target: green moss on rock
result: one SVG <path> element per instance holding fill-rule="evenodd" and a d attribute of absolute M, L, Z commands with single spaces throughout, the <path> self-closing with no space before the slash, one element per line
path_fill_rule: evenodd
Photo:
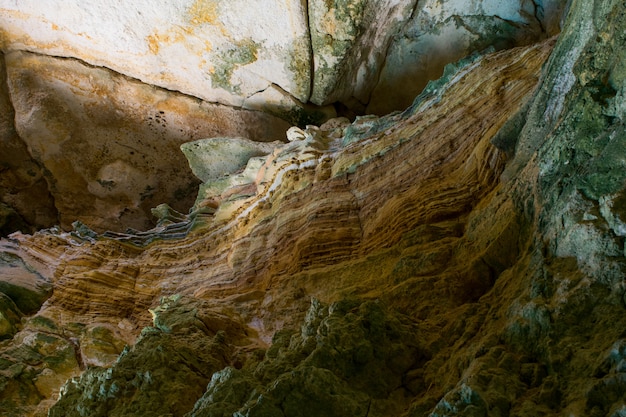
<path fill-rule="evenodd" d="M 328 306 L 314 299 L 299 332 L 284 330 L 277 333 L 263 360 L 255 367 L 243 370 L 226 369 L 215 374 L 204 395 L 196 404 L 189 417 L 202 417 L 230 415 L 263 416 L 310 416 L 314 415 L 343 416 L 366 415 L 373 402 L 388 410 L 402 409 L 406 404 L 391 400 L 392 393 L 404 390 L 404 382 L 411 369 L 417 369 L 427 355 L 419 345 L 415 330 L 399 316 L 377 302 L 347 299 Z"/>
<path fill-rule="evenodd" d="M 161 305 L 153 310 L 155 327 L 146 327 L 135 345 L 124 350 L 112 367 L 108 368 L 95 367 L 87 370 L 81 376 L 70 381 L 63 387 L 59 401 L 50 409 L 50 417 L 62 416 L 103 417 L 139 416 L 156 417 L 164 415 L 181 416 L 192 409 L 193 405 L 202 394 L 213 373 L 229 364 L 233 341 L 230 335 L 241 336 L 235 329 L 227 336 L 221 328 L 241 329 L 238 325 L 229 322 L 227 318 L 210 312 L 201 301 L 177 296 L 163 299 Z"/>
<path fill-rule="evenodd" d="M 213 87 L 219 87 L 225 90 L 240 94 L 241 92 L 238 85 L 233 85 L 231 78 L 234 71 L 239 67 L 257 61 L 258 51 L 261 45 L 251 39 L 244 39 L 235 43 L 233 47 L 225 50 L 219 51 L 215 57 L 215 66 L 209 74 L 212 82 Z"/>

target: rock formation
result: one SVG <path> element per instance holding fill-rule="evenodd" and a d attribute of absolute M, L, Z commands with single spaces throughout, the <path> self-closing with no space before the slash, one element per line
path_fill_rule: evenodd
<path fill-rule="evenodd" d="M 559 32 L 559 18 L 567 0 L 471 0 L 438 0 L 398 2 L 387 0 L 328 1 L 324 0 L 297 1 L 259 0 L 248 1 L 184 0 L 173 3 L 137 0 L 130 5 L 118 0 L 88 3 L 78 0 L 65 0 L 63 4 L 1 0 L 0 39 L 9 49 L 21 49 L 48 55 L 77 58 L 92 65 L 105 67 L 147 83 L 222 104 L 281 113 L 306 109 L 307 102 L 323 105 L 337 102 L 356 110 L 371 104 L 380 114 L 406 108 L 430 78 L 438 78 L 446 64 L 489 46 L 500 48 L 524 44 Z M 402 103 L 391 104 L 385 92 L 390 88 L 402 96 Z M 370 103 L 370 96 L 375 89 L 374 102 Z"/>
<path fill-rule="evenodd" d="M 474 52 L 526 45 L 556 34 L 564 0 L 502 2 L 498 0 L 464 2 L 456 1 L 397 4 L 389 1 L 303 2 L 256 0 L 252 3 L 188 0 L 154 6 L 152 1 L 135 1 L 132 6 L 116 0 L 103 2 L 65 1 L 61 4 L 0 0 L 0 47 L 4 53 L 0 67 L 5 82 L 0 89 L 3 113 L 1 154 L 12 156 L 3 162 L 3 188 L 0 199 L 4 235 L 16 230 L 30 232 L 57 224 L 68 230 L 75 219 L 89 224 L 98 232 L 131 228 L 144 230 L 154 225 L 149 210 L 164 201 L 183 213 L 191 206 L 197 184 L 178 149 L 179 144 L 208 137 L 240 137 L 260 141 L 284 140 L 284 131 L 291 125 L 319 124 L 336 115 L 350 116 L 404 110 L 429 81 L 440 77 L 444 66 Z"/>
<path fill-rule="evenodd" d="M 117 101 L 118 74 L 106 73 L 93 82 L 78 69 L 86 66 L 72 59 L 78 78 L 60 71 L 51 79 L 58 59 L 14 51 L 5 55 L 11 101 L 4 108 L 15 108 L 15 128 L 7 121 L 2 146 L 17 156 L 3 158 L 17 190 L 43 190 L 40 208 L 53 201 L 64 224 L 32 233 L 15 232 L 0 242 L 0 408 L 7 416 L 407 416 L 621 416 L 626 413 L 625 348 L 626 129 L 626 3 L 622 0 L 571 0 L 560 35 L 511 48 L 503 44 L 447 65 L 440 79 L 430 82 L 405 110 L 378 116 L 341 117 L 289 129 L 275 114 L 256 112 L 224 135 L 200 116 L 221 121 L 243 116 L 248 111 L 207 104 L 176 93 L 152 89 L 133 80 L 142 101 Z M 68 210 L 74 191 L 110 181 L 111 191 L 126 174 L 125 203 L 157 217 L 154 226 L 122 230 L 118 215 L 96 221 L 88 216 L 95 205 Z M 188 157 L 187 182 L 194 173 L 194 201 L 187 212 L 171 198 L 173 177 L 166 177 L 148 206 L 133 192 L 159 174 L 156 157 L 165 149 L 172 162 Z M 350 18 L 316 10 L 335 26 L 345 54 L 368 51 L 357 39 L 377 28 L 354 25 L 354 15 L 366 23 L 372 3 L 349 2 Z M 132 138 L 152 139 L 152 160 L 141 166 L 158 174 L 145 176 L 120 155 Z M 454 2 L 429 2 L 422 12 L 449 17 L 465 31 Z M 563 8 L 555 3 L 523 2 L 520 19 Z M 62 158 L 75 147 L 94 162 L 69 168 Z M 99 136 L 112 156 L 93 154 L 88 134 Z M 90 103 L 102 113 L 104 129 L 84 130 L 92 120 Z M 545 33 L 557 30 L 558 17 L 537 22 Z M 61 114 L 52 114 L 41 104 L 50 99 L 63 104 Z M 194 2 L 196 9 L 212 17 L 214 2 Z M 31 60 L 47 62 L 39 71 L 18 63 Z M 338 71 L 332 72 L 356 90 L 361 85 Z M 44 222 L 11 210 L 28 225 Z M 197 128 L 186 125 L 190 113 L 199 115 Z M 179 120 L 163 110 L 166 103 L 178 110 Z M 170 135 L 149 136 L 147 126 Z M 81 121 L 66 125 L 59 117 Z M 504 30 L 481 21 L 488 30 Z"/>

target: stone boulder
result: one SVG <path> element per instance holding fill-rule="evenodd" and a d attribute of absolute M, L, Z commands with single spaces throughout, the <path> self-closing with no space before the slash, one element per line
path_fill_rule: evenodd
<path fill-rule="evenodd" d="M 92 3 L 75 0 L 65 1 L 61 8 L 57 3 L 26 2 L 19 5 L 3 0 L 0 5 L 3 12 L 0 20 L 5 42 L 12 49 L 30 50 L 48 55 L 78 58 L 93 65 L 105 67 L 141 80 L 146 83 L 185 93 L 207 100 L 235 106 L 242 106 L 246 98 L 276 86 L 302 102 L 306 102 L 310 93 L 310 51 L 306 11 L 300 1 L 253 1 L 239 0 L 227 2 L 204 0 L 190 0 L 155 3 L 149 0 L 135 1 L 131 4 L 120 0 Z"/>

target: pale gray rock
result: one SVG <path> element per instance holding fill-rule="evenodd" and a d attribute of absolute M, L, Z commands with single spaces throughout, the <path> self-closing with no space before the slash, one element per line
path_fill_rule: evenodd
<path fill-rule="evenodd" d="M 166 1 L 138 0 L 130 3 L 122 0 L 102 1 L 65 0 L 61 1 L 27 1 L 16 3 L 11 0 L 0 0 L 0 26 L 10 49 L 28 50 L 54 56 L 75 57 L 94 65 L 107 67 L 150 84 L 190 94 L 203 99 L 230 105 L 241 106 L 245 98 L 276 84 L 300 101 L 307 102 L 310 86 L 310 50 L 305 5 L 301 1 L 256 0 L 237 0 L 226 2 L 200 0 Z"/>
<path fill-rule="evenodd" d="M 187 158 L 190 167 L 193 173 L 201 180 L 205 182 L 236 173 L 244 168 L 250 158 L 267 155 L 282 142 L 266 143 L 255 142 L 244 138 L 210 138 L 208 139 L 201 139 L 181 145 L 181 150 Z"/>
<path fill-rule="evenodd" d="M 526 0 L 510 1 L 495 0 L 471 1 L 447 0 L 448 1 L 429 0 L 419 3 L 413 13 L 405 17 L 403 30 L 394 37 L 386 53 L 384 67 L 378 69 L 378 82 L 371 92 L 371 97 L 367 109 L 368 113 L 384 114 L 396 110 L 401 110 L 410 105 L 414 97 L 419 94 L 429 81 L 440 77 L 446 64 L 456 61 L 474 52 L 478 52 L 491 46 L 500 49 L 531 43 L 545 37 L 551 36 L 559 32 L 558 21 L 565 6 L 566 0 L 530 1 Z"/>
<path fill-rule="evenodd" d="M 0 25 L 3 29 L 4 50 L 27 50 L 49 55 L 78 58 L 93 65 L 102 66 L 151 84 L 185 93 L 208 101 L 267 112 L 291 120 L 293 124 L 321 123 L 323 117 L 333 117 L 331 108 L 317 109 L 306 104 L 325 105 L 337 103 L 349 113 L 373 112 L 379 114 L 406 107 L 428 81 L 439 77 L 445 65 L 488 46 L 505 47 L 526 43 L 557 33 L 566 0 L 472 0 L 438 0 L 399 2 L 394 0 L 322 1 L 237 0 L 228 2 L 197 0 L 159 3 L 157 8 L 151 0 L 139 0 L 130 5 L 119 0 L 105 2 L 65 1 L 62 8 L 53 1 L 44 3 L 32 1 L 16 3 L 10 0 L 0 0 Z"/>
<path fill-rule="evenodd" d="M 384 64 L 387 49 L 394 35 L 400 31 L 406 20 L 413 12 L 416 1 L 398 2 L 391 0 L 369 0 L 329 2 L 320 0 L 309 1 L 309 21 L 311 37 L 313 68 L 313 88 L 310 101 L 319 105 L 340 101 L 346 102 L 351 107 L 361 108 L 368 102 L 371 88 L 375 83 L 381 68 Z"/>

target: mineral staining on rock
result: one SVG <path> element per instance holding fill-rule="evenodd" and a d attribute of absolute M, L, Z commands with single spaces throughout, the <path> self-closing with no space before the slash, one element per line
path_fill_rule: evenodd
<path fill-rule="evenodd" d="M 161 220 L 158 228 L 128 236 L 97 234 L 79 223 L 71 233 L 54 228 L 1 241 L 10 262 L 50 282 L 55 291 L 36 315 L 17 320 L 17 303 L 5 302 L 7 339 L 0 344 L 0 406 L 14 415 L 55 415 L 294 416 L 310 414 L 345 416 L 621 416 L 624 412 L 625 309 L 624 286 L 624 140 L 624 1 L 606 0 L 590 3 L 575 0 L 563 36 L 536 45 L 472 57 L 448 68 L 441 82 L 433 83 L 403 113 L 333 120 L 321 126 L 302 126 L 288 130 L 289 142 L 275 145 L 262 156 L 240 150 L 241 157 L 223 169 L 202 176 L 203 183 L 191 213 L 183 215 L 164 205 L 154 210 Z"/>
<path fill-rule="evenodd" d="M 99 231 L 110 230 L 120 231 L 130 227 L 144 230 L 152 226 L 151 208 L 166 201 L 179 211 L 186 212 L 193 203 L 199 182 L 189 170 L 185 159 L 178 149 L 182 143 L 208 136 L 244 136 L 259 141 L 281 139 L 288 124 L 282 120 L 265 114 L 201 102 L 190 97 L 157 89 L 103 69 L 90 67 L 78 61 L 53 58 L 13 51 L 6 56 L 10 100 L 15 110 L 15 128 L 19 136 L 14 147 L 23 146 L 34 160 L 14 169 L 14 175 L 28 178 L 22 170 L 29 168 L 34 189 L 38 178 L 46 184 L 42 192 L 49 192 L 54 202 L 54 216 L 67 229 L 76 219 Z M 33 216 L 22 208 L 23 216 L 30 220 Z M 28 183 L 12 185 L 27 188 Z M 21 209 L 25 201 L 15 204 Z M 14 152 L 15 157 L 21 158 L 20 152 Z M 47 196 L 43 193 L 41 205 Z"/>
<path fill-rule="evenodd" d="M 304 48 L 305 54 L 309 55 L 310 46 L 300 41 L 307 36 L 306 13 L 299 2 L 269 1 L 244 1 L 186 0 L 173 3 L 139 0 L 130 5 L 120 1 L 89 4 L 79 1 L 63 2 L 62 7 L 57 3 L 26 2 L 16 5 L 9 1 L 0 2 L 3 41 L 15 48 L 56 56 L 76 57 L 93 65 L 106 67 L 150 84 L 185 93 L 212 102 L 240 106 L 246 97 L 275 83 L 301 101 L 307 102 L 310 84 L 309 77 L 303 78 L 301 73 L 290 72 L 284 64 L 303 52 L 293 47 Z"/>
<path fill-rule="evenodd" d="M 249 101 L 258 106 L 259 96 L 263 96 L 268 108 L 275 106 L 299 113 L 310 103 L 324 105 L 339 102 L 351 112 L 372 112 L 380 114 L 403 109 L 430 79 L 437 79 L 444 65 L 493 44 L 501 47 L 524 44 L 558 33 L 558 19 L 567 0 L 523 1 L 477 1 L 441 0 L 399 2 L 391 0 L 330 0 L 292 1 L 262 0 L 247 1 L 187 0 L 156 5 L 148 0 L 138 0 L 129 5 L 118 0 L 91 4 L 75 0 L 63 1 L 63 7 L 31 1 L 16 3 L 9 0 L 0 0 L 3 49 L 29 51 L 52 56 L 74 57 L 93 65 L 104 67 L 147 83 L 225 105 L 247 108 Z M 385 95 L 391 91 L 403 100 L 394 104 Z M 276 99 L 276 90 L 284 92 L 287 97 Z"/>

